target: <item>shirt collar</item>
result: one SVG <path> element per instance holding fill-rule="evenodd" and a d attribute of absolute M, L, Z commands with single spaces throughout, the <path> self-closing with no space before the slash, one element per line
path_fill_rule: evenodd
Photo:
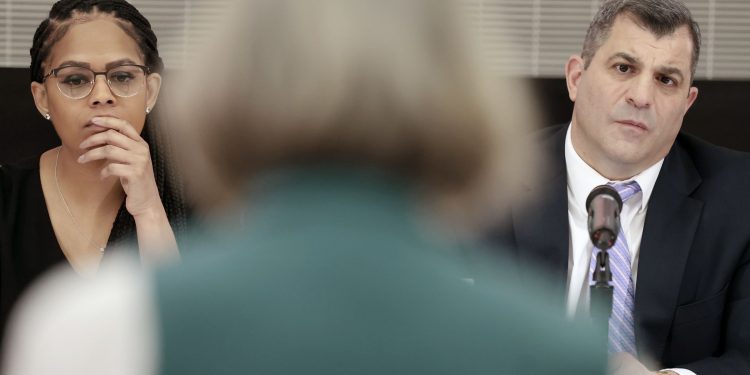
<path fill-rule="evenodd" d="M 594 187 L 611 182 L 623 182 L 621 181 L 611 181 L 602 176 L 585 162 L 574 149 L 571 138 L 571 124 L 567 129 L 565 141 L 565 155 L 567 174 L 567 180 L 568 188 L 572 194 L 574 202 L 582 209 L 585 207 L 585 203 L 589 194 Z M 630 181 L 634 180 L 640 185 L 642 193 L 639 210 L 646 208 L 664 160 L 663 158 L 642 172 L 626 181 Z"/>

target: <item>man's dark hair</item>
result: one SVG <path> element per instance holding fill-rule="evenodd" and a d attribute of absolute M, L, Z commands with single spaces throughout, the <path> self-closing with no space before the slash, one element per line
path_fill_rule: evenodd
<path fill-rule="evenodd" d="M 588 67 L 597 50 L 606 40 L 617 16 L 624 14 L 632 16 L 635 21 L 659 38 L 671 34 L 684 25 L 688 27 L 693 44 L 691 63 L 691 81 L 694 77 L 700 52 L 701 38 L 699 25 L 694 20 L 688 8 L 679 0 L 605 0 L 590 25 L 583 46 L 582 55 L 585 69 Z"/>

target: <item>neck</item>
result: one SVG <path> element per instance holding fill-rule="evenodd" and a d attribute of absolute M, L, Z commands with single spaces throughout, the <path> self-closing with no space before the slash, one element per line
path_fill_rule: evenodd
<path fill-rule="evenodd" d="M 589 153 L 590 149 L 586 147 L 582 147 L 586 142 L 579 139 L 578 129 L 577 129 L 574 121 L 571 130 L 571 140 L 574 152 L 590 167 L 603 177 L 611 181 L 622 181 L 627 180 L 637 175 L 646 169 L 642 165 L 633 163 L 627 163 L 609 158 L 604 152 L 599 152 L 598 155 L 592 155 Z"/>
<path fill-rule="evenodd" d="M 629 169 L 618 168 L 618 166 L 607 166 L 606 163 L 599 163 L 599 165 L 592 164 L 592 163 L 582 156 L 582 159 L 593 169 L 602 176 L 611 181 L 625 181 L 630 179 L 635 176 L 639 173 Z"/>

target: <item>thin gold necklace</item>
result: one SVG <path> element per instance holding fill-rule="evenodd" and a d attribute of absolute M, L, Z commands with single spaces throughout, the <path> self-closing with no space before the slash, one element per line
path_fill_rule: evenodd
<path fill-rule="evenodd" d="M 86 238 L 84 234 L 80 231 L 80 227 L 71 211 L 69 206 L 62 192 L 59 184 L 57 172 L 61 146 L 57 150 L 56 158 L 54 168 L 54 179 L 56 188 L 59 195 L 63 203 L 67 213 L 73 224 L 76 231 L 81 239 L 86 243 Z M 100 253 L 104 252 L 106 247 L 106 243 L 104 246 L 97 246 Z M 88 242 L 90 245 L 93 241 L 93 236 Z"/>

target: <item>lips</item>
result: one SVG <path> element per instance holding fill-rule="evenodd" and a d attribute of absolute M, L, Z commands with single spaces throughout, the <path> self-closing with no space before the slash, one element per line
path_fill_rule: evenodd
<path fill-rule="evenodd" d="M 643 123 L 638 121 L 632 120 L 618 120 L 614 122 L 624 125 L 638 128 L 642 130 L 648 130 L 648 127 Z"/>
<path fill-rule="evenodd" d="M 84 129 L 91 130 L 95 132 L 100 132 L 105 131 L 108 129 L 90 122 L 84 125 Z"/>

